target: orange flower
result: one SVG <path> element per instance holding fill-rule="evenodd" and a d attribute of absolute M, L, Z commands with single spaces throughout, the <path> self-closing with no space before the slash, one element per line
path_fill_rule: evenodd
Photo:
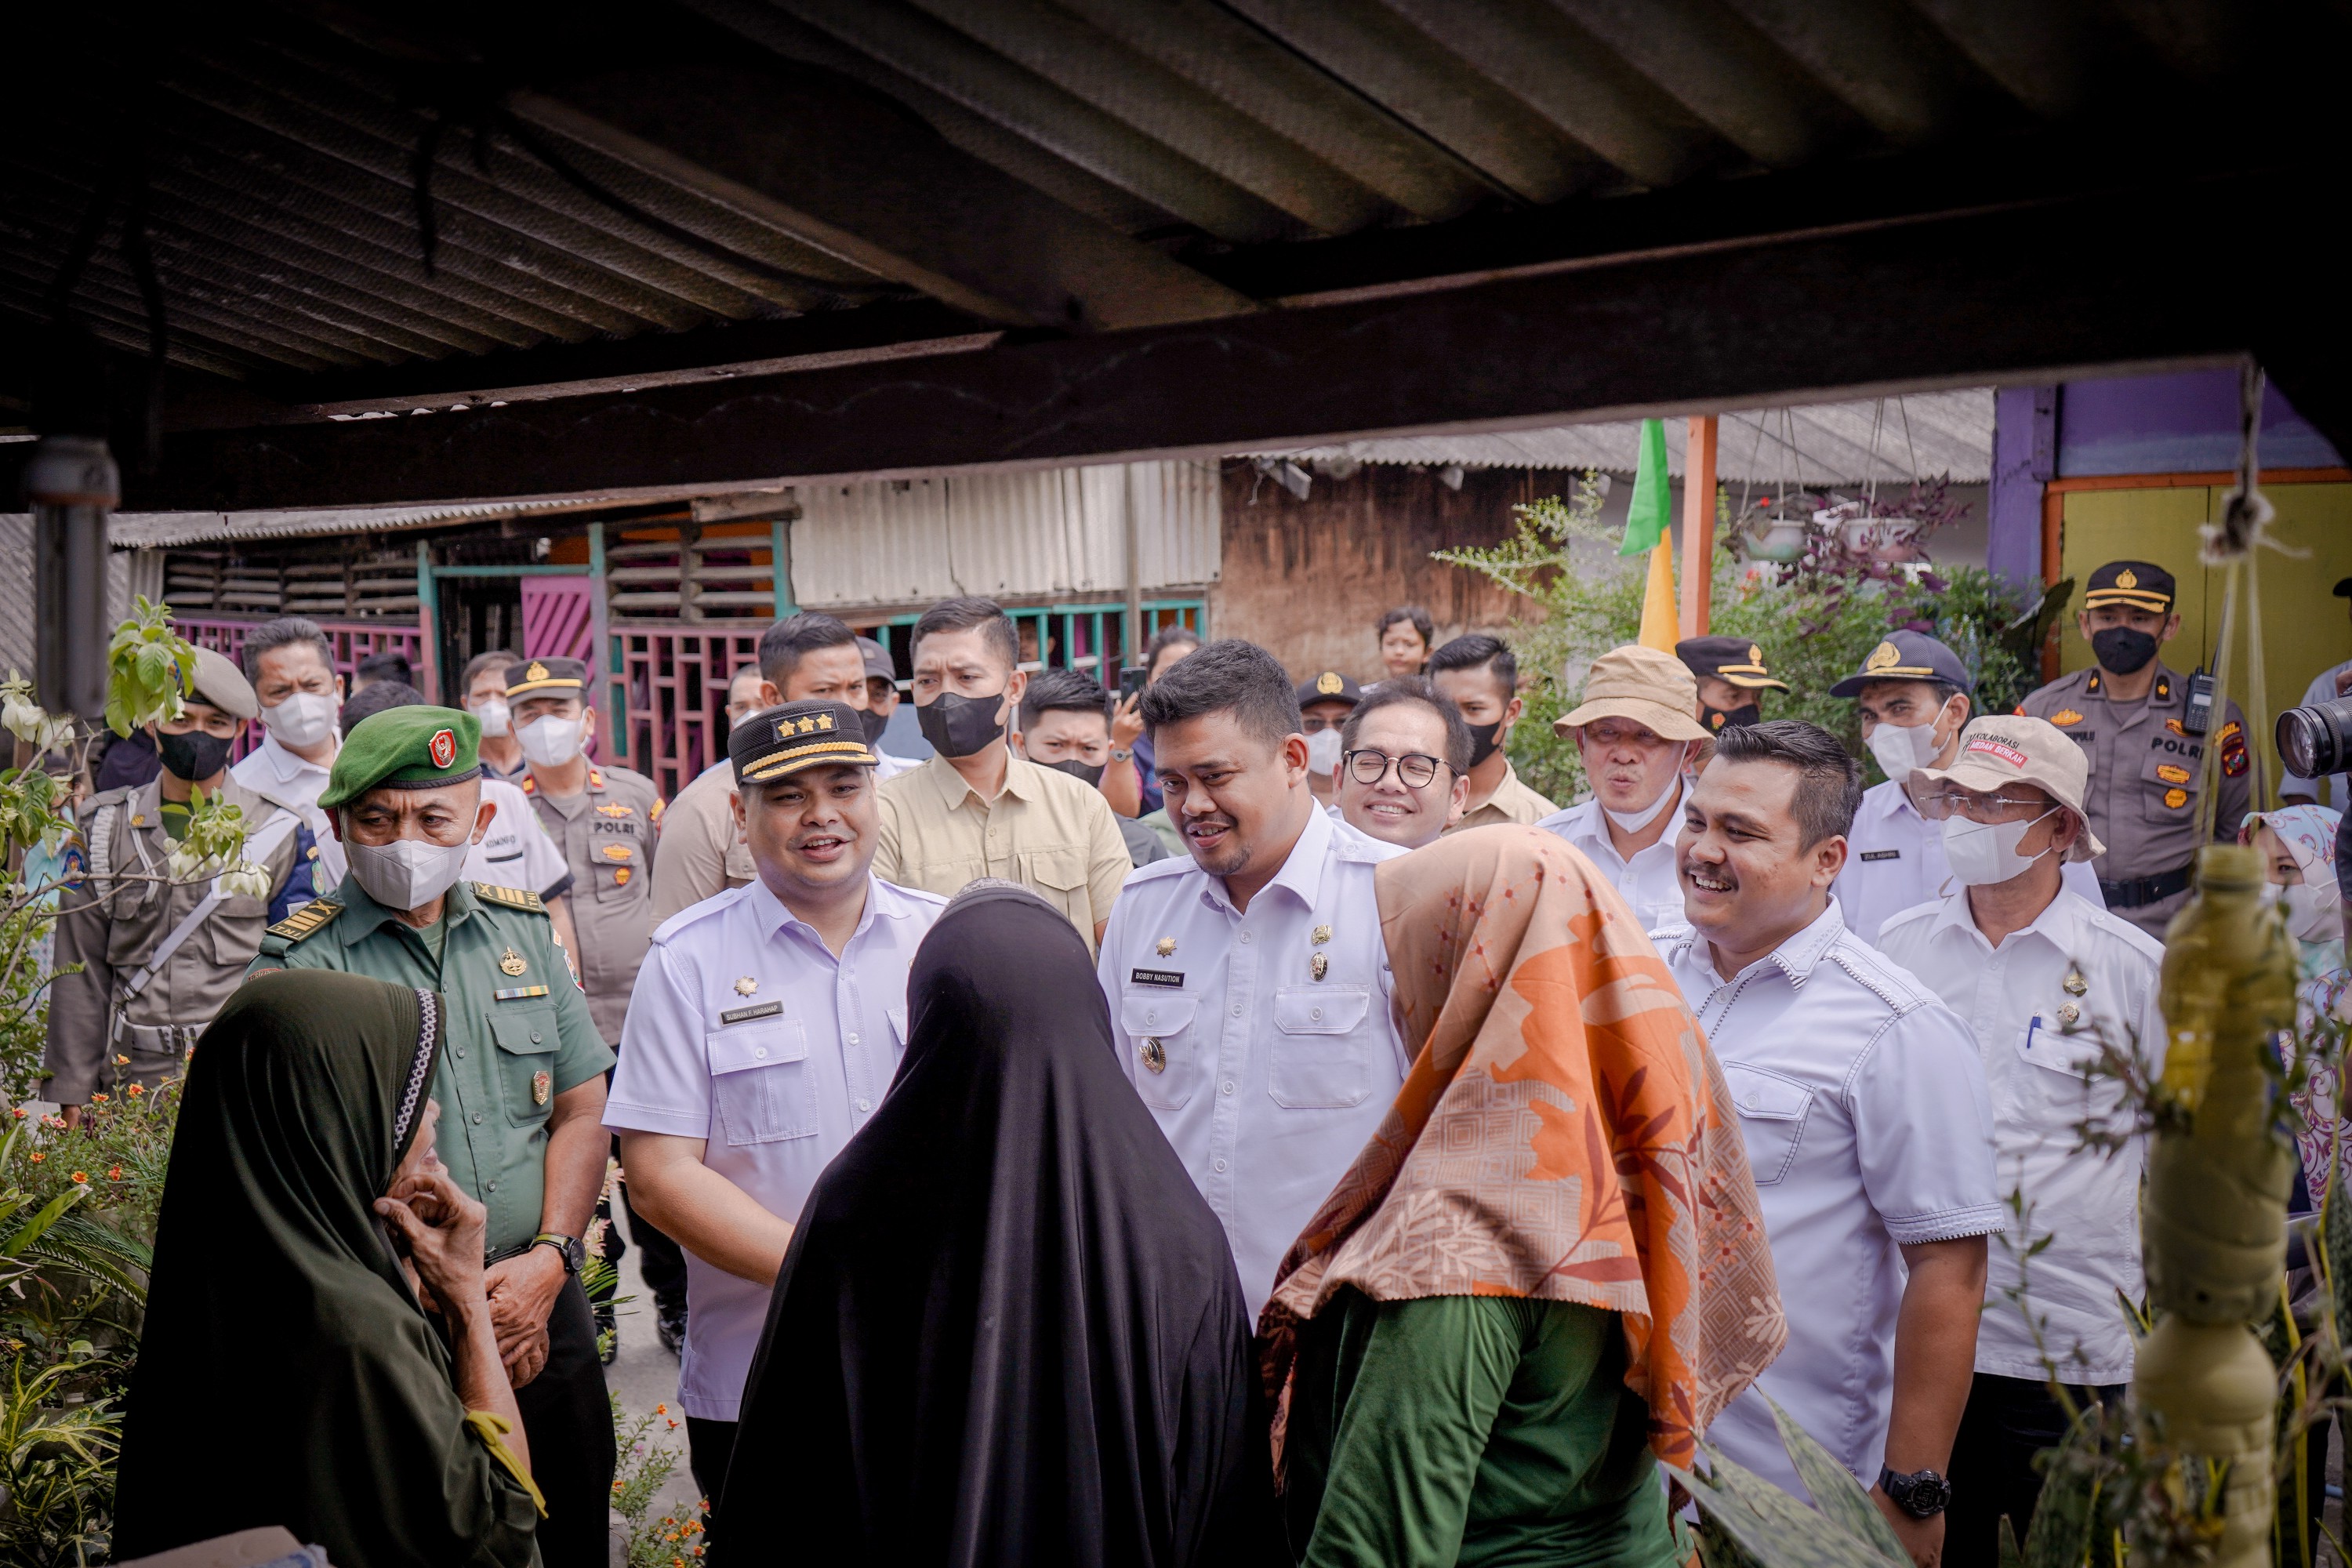
<path fill-rule="evenodd" d="M 102 1104 L 108 1102 L 110 1097 L 103 1092 L 94 1091 L 90 1096 L 91 1102 Z"/>
<path fill-rule="evenodd" d="M 116 1066 L 128 1066 L 130 1059 L 127 1055 L 117 1055 L 114 1059 Z"/>
<path fill-rule="evenodd" d="M 142 1096 L 145 1093 L 145 1087 L 135 1082 L 126 1087 L 126 1092 L 128 1096 L 134 1098 Z"/>
<path fill-rule="evenodd" d="M 625 1483 L 617 1479 L 612 1483 L 612 1489 L 616 1492 L 623 1490 Z"/>
<path fill-rule="evenodd" d="M 110 1179 L 118 1181 L 122 1180 L 122 1171 L 121 1165 L 116 1165 L 110 1168 L 108 1174 Z"/>
<path fill-rule="evenodd" d="M 38 1163 L 45 1161 L 46 1157 L 44 1152 L 35 1152 L 29 1154 L 30 1162 Z"/>
<path fill-rule="evenodd" d="M 657 1403 L 656 1409 L 655 1414 L 663 1415 L 667 1415 L 667 1406 L 666 1403 Z"/>
<path fill-rule="evenodd" d="M 25 1120 L 28 1114 L 27 1110 L 22 1106 L 15 1107 L 11 1114 L 17 1120 Z"/>
<path fill-rule="evenodd" d="M 77 1184 L 87 1184 L 89 1178 L 86 1173 L 79 1171 L 71 1172 L 70 1180 Z"/>

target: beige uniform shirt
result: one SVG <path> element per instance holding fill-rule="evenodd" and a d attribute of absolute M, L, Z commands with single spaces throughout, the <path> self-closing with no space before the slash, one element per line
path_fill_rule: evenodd
<path fill-rule="evenodd" d="M 1017 757 L 1009 758 L 1005 786 L 993 802 L 983 801 L 944 760 L 935 757 L 880 785 L 882 829 L 872 874 L 890 882 L 950 897 L 982 876 L 1017 881 L 1035 891 L 1071 919 L 1092 951 L 1097 925 L 1106 921 L 1123 881 L 1134 866 L 1111 811 L 1098 791 L 1068 775 Z"/>
<path fill-rule="evenodd" d="M 653 781 L 627 768 L 606 764 L 590 766 L 586 790 L 565 799 L 540 791 L 535 777 L 526 777 L 520 786 L 547 832 L 560 848 L 573 878 L 568 901 L 580 945 L 581 979 L 596 1027 L 608 1045 L 619 1041 L 629 996 L 656 925 L 652 873 L 665 812 Z"/>
<path fill-rule="evenodd" d="M 1517 779 L 1514 769 L 1507 763 L 1505 776 L 1489 800 L 1465 814 L 1462 820 L 1444 831 L 1453 832 L 1496 824 L 1532 825 L 1556 813 L 1560 808 Z"/>
<path fill-rule="evenodd" d="M 107 878 L 92 873 L 61 893 L 53 961 L 59 971 L 80 964 L 79 973 L 58 974 L 51 986 L 45 1057 L 47 1097 L 61 1103 L 84 1104 L 92 1090 L 131 1079 L 151 1086 L 181 1067 L 186 1049 L 239 984 L 264 936 L 268 901 L 243 894 L 230 895 L 182 942 L 138 994 L 122 1006 L 120 1031 L 113 1016 L 120 990 L 212 889 L 212 877 L 165 886 L 171 875 L 158 781 L 132 789 L 99 795 L 84 814 L 82 837 L 92 851 L 103 837 Z M 242 809 L 250 844 L 285 814 L 231 778 L 224 779 L 219 795 Z M 276 893 L 294 868 L 298 834 L 287 833 L 260 861 Z"/>
<path fill-rule="evenodd" d="M 755 872 L 748 847 L 736 826 L 733 807 L 735 790 L 731 761 L 722 758 L 686 785 L 670 803 L 662 819 L 662 851 L 651 879 L 653 920 L 657 924 L 693 904 L 752 880 Z"/>
<path fill-rule="evenodd" d="M 2234 842 L 2240 823 L 2256 796 L 2257 773 L 2242 715 L 2233 701 L 2218 704 L 2206 737 L 2190 737 L 2182 725 L 2189 679 L 2158 662 L 2150 693 L 2144 701 L 2110 705 L 2098 668 L 2074 672 L 2029 694 L 2016 711 L 2050 721 L 2083 748 L 2088 770 L 2084 805 L 2093 833 L 2105 844 L 2105 854 L 2092 863 L 2111 910 L 2161 941 L 2166 925 L 2188 898 L 2186 888 L 2154 900 L 2140 900 L 2127 884 L 2186 870 L 2204 842 Z M 2219 816 L 2210 841 L 2200 831 L 2204 744 L 2219 746 Z"/>

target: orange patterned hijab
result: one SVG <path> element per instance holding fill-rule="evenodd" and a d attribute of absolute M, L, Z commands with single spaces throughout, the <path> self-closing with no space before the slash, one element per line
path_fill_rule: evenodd
<path fill-rule="evenodd" d="M 1722 1072 L 1671 977 L 1624 901 L 1580 853 L 1538 828 L 1497 826 L 1449 837 L 1377 869 L 1377 897 L 1405 1036 L 1425 1041 L 1390 1113 L 1288 1254 L 1261 1321 L 1263 1369 L 1277 1400 L 1286 1395 L 1297 1329 L 1347 1284 L 1381 1301 L 1452 1295 L 1496 1295 L 1579 1302 L 1620 1312 L 1630 1352 L 1626 1383 L 1650 1405 L 1650 1446 L 1661 1458 L 1688 1467 L 1697 1434 L 1774 1359 L 1787 1335 L 1759 1205 Z"/>

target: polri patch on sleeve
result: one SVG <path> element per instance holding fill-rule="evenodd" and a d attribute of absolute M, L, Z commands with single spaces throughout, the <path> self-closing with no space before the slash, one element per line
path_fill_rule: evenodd
<path fill-rule="evenodd" d="M 1130 974 L 1130 983 L 1137 985 L 1180 989 L 1183 986 L 1185 976 L 1183 972 L 1158 969 L 1134 968 Z"/>
<path fill-rule="evenodd" d="M 780 999 L 724 1011 L 720 1015 L 721 1026 L 730 1026 L 769 1016 L 781 1015 L 783 1006 Z"/>
<path fill-rule="evenodd" d="M 1861 852 L 1858 858 L 1864 862 L 1870 862 L 1900 859 L 1900 850 L 1893 848 Z"/>

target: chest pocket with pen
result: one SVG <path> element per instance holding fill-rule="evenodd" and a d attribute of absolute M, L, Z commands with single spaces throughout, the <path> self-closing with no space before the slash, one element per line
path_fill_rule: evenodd
<path fill-rule="evenodd" d="M 810 1076 L 804 1027 L 798 1019 L 779 1017 L 723 1027 L 706 1036 L 706 1050 L 719 1121 L 729 1145 L 747 1145 L 812 1136 L 817 1131 L 814 1083 Z"/>
<path fill-rule="evenodd" d="M 1276 992 L 1269 1093 L 1278 1105 L 1295 1109 L 1346 1108 L 1360 1103 L 1371 1092 L 1373 1031 L 1369 1026 L 1371 996 L 1369 987 L 1317 984 L 1282 988 Z"/>
<path fill-rule="evenodd" d="M 1739 1121 L 1754 1181 L 1760 1188 L 1781 1181 L 1792 1166 L 1801 1143 L 1812 1097 L 1811 1091 L 1798 1081 L 1770 1071 L 1726 1061 L 1721 1065 Z"/>

